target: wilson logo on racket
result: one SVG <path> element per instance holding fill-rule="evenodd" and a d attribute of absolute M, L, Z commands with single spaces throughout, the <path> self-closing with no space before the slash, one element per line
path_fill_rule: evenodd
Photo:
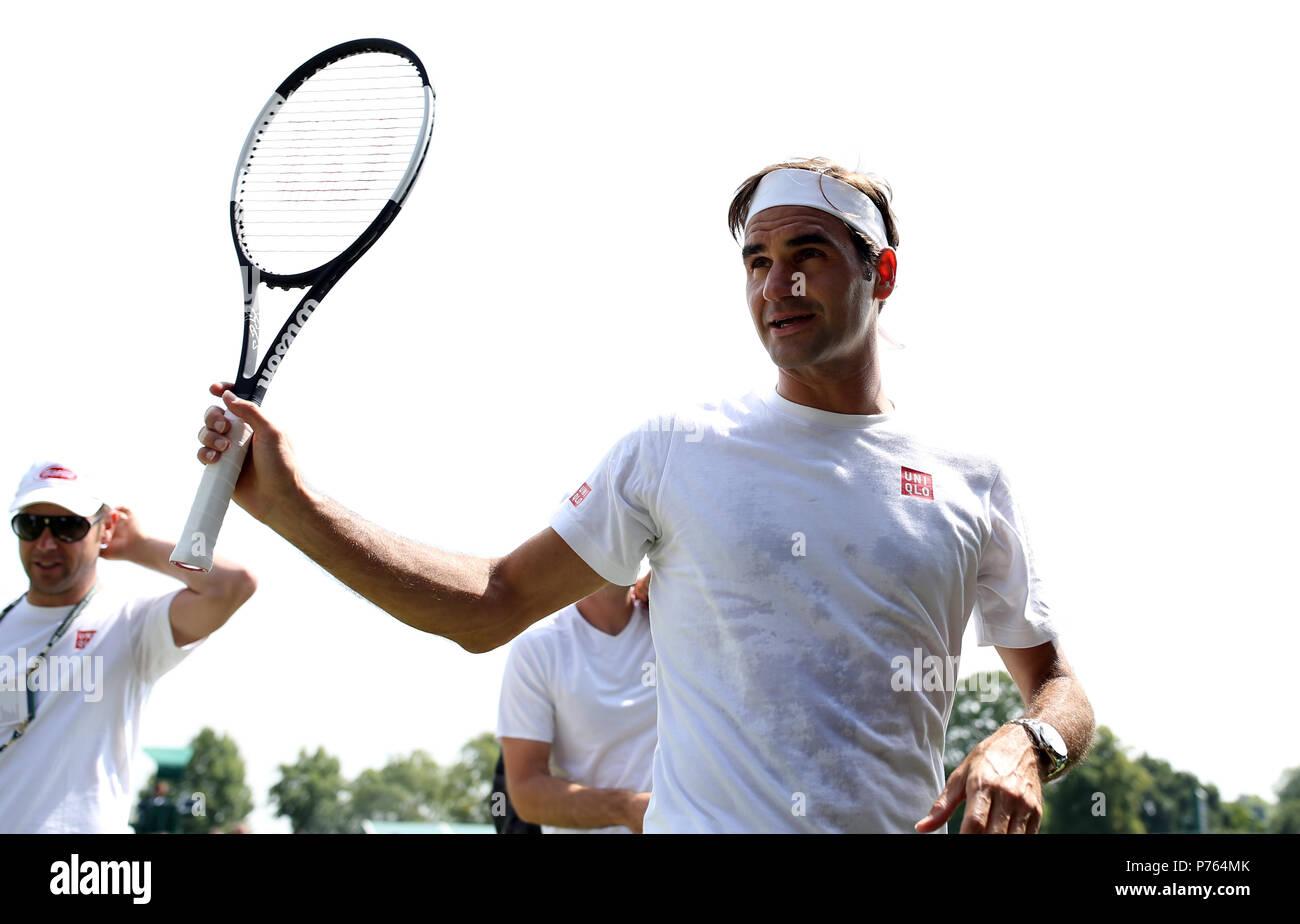
<path fill-rule="evenodd" d="M 569 499 L 571 503 L 575 508 L 591 493 L 591 489 L 585 481 L 582 485 Z"/>
<path fill-rule="evenodd" d="M 298 309 L 293 322 L 289 323 L 282 337 L 275 347 L 273 352 L 268 355 L 263 376 L 258 383 L 259 387 L 266 388 L 275 375 L 279 363 L 319 303 L 313 300 L 308 300 Z"/>
<path fill-rule="evenodd" d="M 934 499 L 933 488 L 933 480 L 930 474 L 922 472 L 905 467 L 901 467 L 901 494 L 926 499 Z"/>

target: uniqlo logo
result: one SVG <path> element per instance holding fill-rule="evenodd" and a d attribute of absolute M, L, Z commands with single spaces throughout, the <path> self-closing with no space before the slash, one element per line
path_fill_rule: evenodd
<path fill-rule="evenodd" d="M 908 496 L 934 499 L 932 475 L 905 467 L 901 467 L 901 493 Z"/>
<path fill-rule="evenodd" d="M 588 484 L 584 482 L 580 488 L 570 498 L 570 502 L 575 508 L 591 493 L 591 489 Z"/>
<path fill-rule="evenodd" d="M 95 634 L 96 630 L 77 630 L 76 637 L 75 648 L 78 650 L 84 649 L 89 643 Z"/>

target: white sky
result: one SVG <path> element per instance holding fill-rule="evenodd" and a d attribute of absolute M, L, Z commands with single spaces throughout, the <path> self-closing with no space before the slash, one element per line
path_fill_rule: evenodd
<path fill-rule="evenodd" d="M 307 56 L 345 39 L 377 34 L 409 44 L 427 64 L 439 98 L 430 158 L 403 215 L 321 306 L 278 375 L 264 407 L 290 433 L 311 482 L 381 525 L 445 548 L 499 555 L 539 529 L 615 438 L 652 411 L 770 383 L 775 375 L 746 317 L 739 255 L 724 226 L 733 188 L 758 167 L 791 156 L 823 154 L 890 179 L 902 233 L 899 288 L 883 318 L 904 349 L 888 354 L 886 388 L 902 408 L 943 414 L 997 446 L 1016 473 L 1071 658 L 1102 722 L 1129 744 L 1217 784 L 1226 796 L 1271 793 L 1283 769 L 1300 763 L 1290 737 L 1298 611 L 1286 577 L 1295 568 L 1297 496 L 1281 482 L 1294 445 L 1283 409 L 1295 396 L 1291 347 L 1300 331 L 1294 270 L 1300 190 L 1294 108 L 1296 11 L 1280 4 L 1090 3 L 1070 12 L 1043 4 L 709 3 L 604 4 L 236 3 L 205 8 L 129 3 L 10 9 L 8 51 L 0 62 L 6 116 L 5 371 L 0 487 L 9 492 L 29 463 L 48 456 L 91 471 L 158 536 L 177 537 L 199 479 L 195 440 L 210 381 L 232 377 L 239 353 L 241 297 L 227 221 L 230 175 L 249 124 L 274 86 Z M 351 775 L 419 747 L 448 762 L 470 736 L 493 727 L 504 650 L 475 657 L 375 610 L 238 509 L 222 531 L 220 553 L 249 563 L 262 580 L 256 598 L 156 689 L 145 718 L 145 745 L 182 746 L 205 724 L 232 734 L 246 757 L 261 831 L 280 828 L 263 807 L 278 764 L 323 744 Z M 117 586 L 157 593 L 170 579 L 111 562 L 103 571 Z M 16 553 L 0 561 L 5 602 L 26 588 Z M 963 669 L 1000 666 L 968 633 Z M 264 318 L 281 318 L 288 305 L 264 297 Z"/>

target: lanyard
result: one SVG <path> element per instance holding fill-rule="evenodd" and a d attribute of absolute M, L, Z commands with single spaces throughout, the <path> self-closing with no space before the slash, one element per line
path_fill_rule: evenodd
<path fill-rule="evenodd" d="M 35 694 L 28 682 L 32 674 L 36 672 L 53 646 L 60 640 L 74 621 L 98 590 L 97 583 L 72 609 L 63 620 L 37 657 L 30 662 L 30 666 L 24 677 L 24 687 L 27 697 L 28 712 L 27 717 L 4 744 L 0 744 L 0 754 L 21 736 L 35 719 Z M 0 611 L 0 621 L 23 600 L 23 595 Z"/>

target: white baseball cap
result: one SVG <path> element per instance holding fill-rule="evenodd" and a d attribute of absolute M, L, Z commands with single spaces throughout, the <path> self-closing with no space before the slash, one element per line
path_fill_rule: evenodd
<path fill-rule="evenodd" d="M 58 505 L 79 516 L 89 518 L 94 516 L 105 503 L 92 488 L 87 485 L 77 472 L 65 465 L 48 461 L 34 464 L 20 481 L 10 512 L 18 511 L 28 506 L 43 503 Z"/>

